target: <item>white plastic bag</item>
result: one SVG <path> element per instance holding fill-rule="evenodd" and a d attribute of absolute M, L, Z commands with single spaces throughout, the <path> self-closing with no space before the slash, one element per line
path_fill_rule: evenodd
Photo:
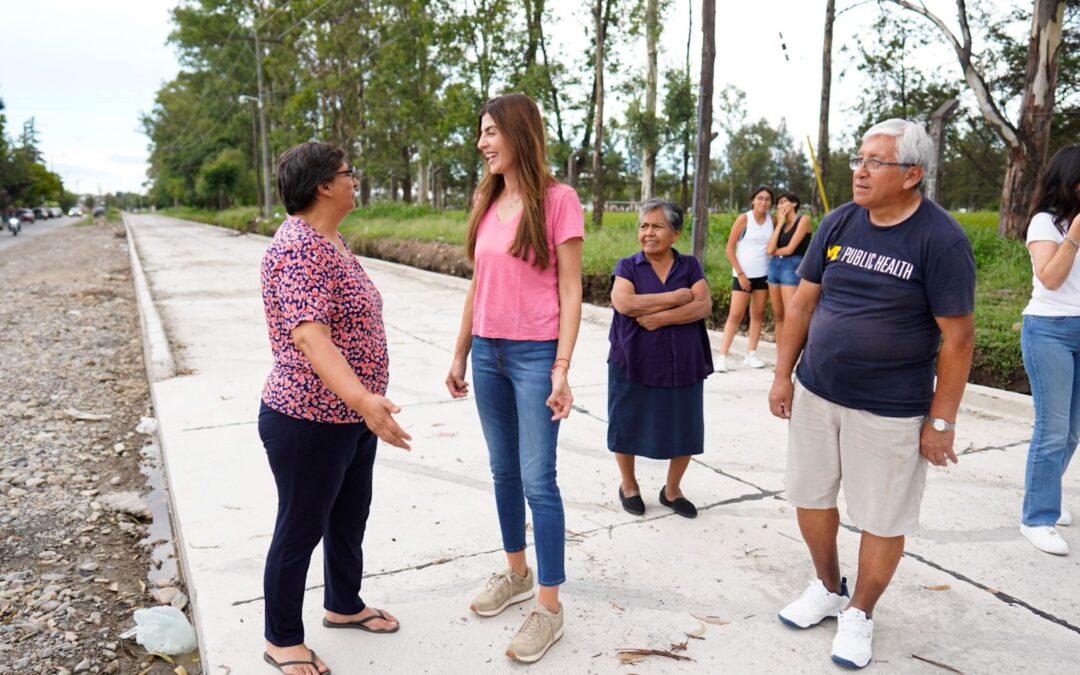
<path fill-rule="evenodd" d="M 136 627 L 122 634 L 121 638 L 135 637 L 136 641 L 149 652 L 171 655 L 181 654 L 193 651 L 197 648 L 197 638 L 194 630 L 183 613 L 174 607 L 168 605 L 135 610 L 134 615 Z"/>
<path fill-rule="evenodd" d="M 152 417 L 141 417 L 139 423 L 136 427 L 136 432 L 142 434 L 152 434 L 156 432 L 158 428 L 158 423 L 156 419 Z"/>

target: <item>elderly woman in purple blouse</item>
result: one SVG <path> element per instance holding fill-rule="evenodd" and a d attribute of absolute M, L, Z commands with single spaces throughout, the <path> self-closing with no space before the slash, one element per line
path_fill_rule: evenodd
<path fill-rule="evenodd" d="M 694 257 L 683 255 L 673 248 L 683 231 L 683 213 L 675 203 L 650 198 L 640 209 L 638 236 L 641 252 L 617 262 L 611 298 L 614 311 L 610 334 L 608 401 L 608 447 L 615 454 L 622 477 L 618 495 L 624 509 L 634 515 L 644 515 L 645 507 L 634 471 L 637 456 L 670 461 L 666 484 L 659 492 L 659 502 L 684 517 L 695 518 L 698 510 L 682 493 L 680 485 L 692 455 L 704 452 L 703 381 L 713 370 L 711 350 L 704 320 L 711 312 L 711 296 L 701 265 Z"/>

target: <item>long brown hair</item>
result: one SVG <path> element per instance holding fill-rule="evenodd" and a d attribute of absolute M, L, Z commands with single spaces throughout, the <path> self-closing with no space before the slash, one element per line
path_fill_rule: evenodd
<path fill-rule="evenodd" d="M 1051 159 L 1038 182 L 1028 219 L 1021 229 L 1021 237 L 1026 239 L 1031 220 L 1038 212 L 1046 212 L 1052 215 L 1055 225 L 1062 235 L 1066 234 L 1071 222 L 1080 212 L 1080 195 L 1077 190 L 1080 179 L 1080 144 L 1060 148 Z"/>
<path fill-rule="evenodd" d="M 479 112 L 477 126 L 477 143 L 482 132 L 482 120 L 485 114 L 490 114 L 501 133 L 507 140 L 514 154 L 523 207 L 521 225 L 508 252 L 514 256 L 530 262 L 543 270 L 550 264 L 544 205 L 546 190 L 555 180 L 547 165 L 546 142 L 543 121 L 535 101 L 526 95 L 516 93 L 496 97 L 485 103 Z M 505 187 L 504 176 L 486 171 L 474 194 L 473 207 L 469 216 L 466 243 L 466 249 L 470 261 L 475 261 L 475 250 L 480 221 L 490 206 L 498 199 Z"/>

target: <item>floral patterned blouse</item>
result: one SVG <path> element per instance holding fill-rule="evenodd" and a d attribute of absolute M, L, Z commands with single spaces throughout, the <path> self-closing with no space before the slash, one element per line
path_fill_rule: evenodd
<path fill-rule="evenodd" d="M 295 418 L 328 423 L 356 423 L 362 418 L 325 386 L 306 357 L 293 343 L 291 331 L 300 324 L 309 321 L 329 325 L 334 343 L 345 357 L 364 386 L 373 393 L 383 395 L 387 389 L 389 363 L 380 294 L 354 255 L 346 257 L 327 239 L 301 218 L 289 216 L 278 230 L 262 261 L 261 282 L 265 313 L 274 363 L 262 393 L 262 400 L 270 408 Z"/>

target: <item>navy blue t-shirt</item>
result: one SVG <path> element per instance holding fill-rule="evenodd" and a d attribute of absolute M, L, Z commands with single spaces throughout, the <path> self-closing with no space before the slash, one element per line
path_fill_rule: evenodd
<path fill-rule="evenodd" d="M 890 417 L 911 417 L 928 414 L 933 395 L 934 368 L 941 333 L 933 317 L 957 317 L 973 313 L 976 278 L 973 250 L 965 232 L 949 213 L 925 197 L 912 217 L 892 227 L 879 227 L 871 223 L 867 209 L 849 202 L 826 216 L 797 272 L 802 279 L 822 286 L 820 300 L 812 316 L 807 342 L 795 375 L 808 390 L 838 405 Z"/>
<path fill-rule="evenodd" d="M 609 334 L 610 348 L 608 360 L 624 368 L 630 381 L 648 386 L 669 388 L 682 387 L 701 381 L 713 372 L 711 350 L 704 319 L 689 324 L 669 325 L 651 332 L 640 326 L 634 318 L 623 315 L 613 308 L 613 318 Z M 705 277 L 701 266 L 695 257 L 683 255 L 673 248 L 674 263 L 665 281 L 661 282 L 647 258 L 641 252 L 618 261 L 614 275 L 631 281 L 637 295 L 668 292 L 684 288 L 689 289 Z"/>

